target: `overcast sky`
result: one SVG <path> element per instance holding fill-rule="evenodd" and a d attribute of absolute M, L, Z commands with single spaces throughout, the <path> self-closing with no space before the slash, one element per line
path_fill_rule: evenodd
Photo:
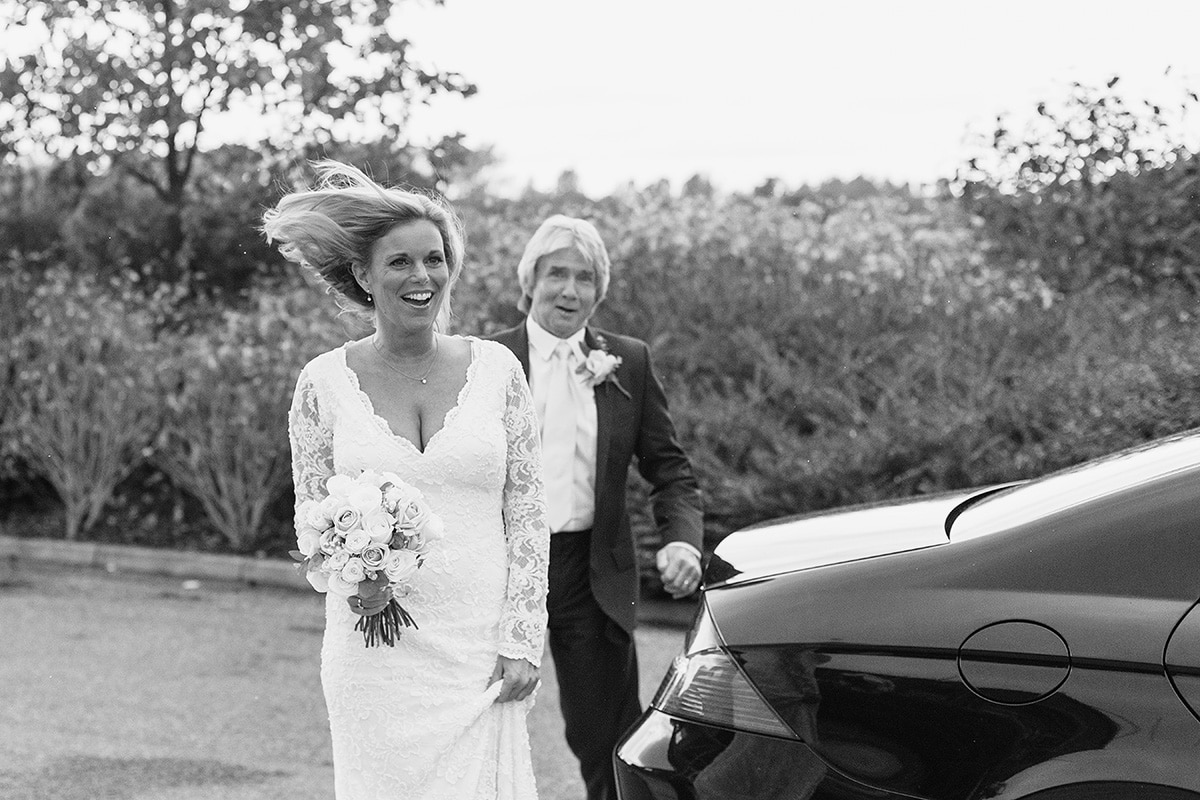
<path fill-rule="evenodd" d="M 447 0 L 443 7 L 412 0 L 400 8 L 400 29 L 414 44 L 414 54 L 474 80 L 480 92 L 469 100 L 439 99 L 414 113 L 413 130 L 417 140 L 460 129 L 473 145 L 492 144 L 503 162 L 495 177 L 510 188 L 549 187 L 564 169 L 576 169 L 586 192 L 602 193 L 630 180 L 641 185 L 666 177 L 676 184 L 699 172 L 724 189 L 745 190 L 773 175 L 792 185 L 858 175 L 922 184 L 950 174 L 962 162 L 973 135 L 988 130 L 997 113 L 1031 114 L 1038 100 L 1064 97 L 1070 80 L 1097 85 L 1118 74 L 1128 96 L 1174 102 L 1185 85 L 1200 92 L 1200 1 L 1150 0 L 1135 4 L 1105 0 L 1007 0 L 1003 3 L 962 0 L 825 0 L 607 0 L 603 3 L 566 0 Z M 1200 120 L 1191 119 L 1192 144 L 1200 140 Z"/>
<path fill-rule="evenodd" d="M 1000 113 L 1019 123 L 1032 117 L 1037 101 L 1065 98 L 1071 80 L 1098 87 L 1116 74 L 1127 97 L 1177 105 L 1186 87 L 1200 93 L 1200 0 L 1004 0 L 603 0 L 444 0 L 406 0 L 399 4 L 394 32 L 411 40 L 413 57 L 462 74 L 479 87 L 473 98 L 440 97 L 413 112 L 411 138 L 419 145 L 460 130 L 473 147 L 493 146 L 500 163 L 492 175 L 495 189 L 515 194 L 528 185 L 549 189 L 563 170 L 575 169 L 586 192 L 600 195 L 630 181 L 640 186 L 665 178 L 677 186 L 699 172 L 724 190 L 747 190 L 774 176 L 791 186 L 859 175 L 919 185 L 952 176 Z M 233 121 L 210 120 L 207 136 L 235 139 L 260 133 L 264 120 L 234 116 Z M 26 36 L 19 30 L 0 30 L 0 51 L 19 49 Z M 1184 130 L 1185 144 L 1200 150 L 1199 112 Z"/>

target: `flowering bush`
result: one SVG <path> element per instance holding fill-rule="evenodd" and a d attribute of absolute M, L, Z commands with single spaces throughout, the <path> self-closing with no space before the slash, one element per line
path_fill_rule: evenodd
<path fill-rule="evenodd" d="M 59 266 L 46 272 L 26 300 L 24 321 L 10 345 L 11 408 L 4 422 L 20 455 L 53 485 L 65 507 L 65 537 L 73 540 L 95 523 L 117 484 L 142 461 L 160 420 L 160 404 L 148 368 L 158 360 L 151 315 L 127 286 L 119 281 L 105 283 Z"/>
<path fill-rule="evenodd" d="M 27 300 L 32 285 L 23 270 L 24 260 L 13 254 L 3 262 L 3 269 L 0 273 L 0 477 L 7 479 L 16 472 L 14 461 L 18 458 L 14 419 L 14 410 L 19 402 L 16 380 L 21 348 L 18 337 L 28 323 L 26 319 L 28 309 Z"/>
<path fill-rule="evenodd" d="M 954 200 L 880 195 L 856 200 L 786 203 L 777 198 L 677 196 L 658 186 L 595 201 L 534 202 L 535 198 L 478 208 L 468 233 L 484 227 L 482 241 L 472 234 L 472 270 L 460 285 L 457 308 L 466 316 L 476 308 L 491 308 L 492 319 L 463 320 L 467 330 L 515 323 L 515 265 L 527 237 L 548 214 L 561 210 L 595 221 L 613 260 L 612 281 L 595 323 L 649 340 L 685 447 L 697 468 L 706 497 L 707 542 L 712 545 L 731 529 L 778 515 L 1035 475 L 1167 431 L 1200 424 L 1200 396 L 1184 388 L 1194 383 L 1195 323 L 1183 300 L 1163 304 L 1114 290 L 1065 299 L 1027 265 L 990 258 L 985 229 Z M 658 542 L 640 478 L 630 478 L 631 505 L 647 566 Z M 1089 409 L 1120 409 L 1112 417 Z"/>
<path fill-rule="evenodd" d="M 684 445 L 696 466 L 707 498 L 708 545 L 732 529 L 778 514 L 1029 476 L 1162 433 L 1200 424 L 1200 339 L 1191 295 L 1111 287 L 1061 294 L 1049 287 L 1032 262 L 1010 261 L 989 247 L 989 231 L 952 199 L 878 195 L 855 199 L 678 195 L 660 184 L 593 201 L 577 194 L 537 195 L 507 200 L 476 193 L 458 206 L 468 229 L 467 263 L 454 295 L 454 331 L 479 335 L 518 322 L 516 264 L 529 236 L 546 217 L 559 211 L 595 221 L 613 257 L 612 283 L 595 323 L 649 341 Z M 292 546 L 285 413 L 301 363 L 363 330 L 343 327 L 330 297 L 298 277 L 286 287 L 260 285 L 234 309 L 192 296 L 190 308 L 214 308 L 184 329 L 164 323 L 144 289 L 136 293 L 65 273 L 4 295 L 15 273 L 0 279 L 0 325 L 13 332 L 8 359 L 11 395 L 0 412 L 11 421 L 44 407 L 61 407 L 49 435 L 76 462 L 79 479 L 54 478 L 63 497 L 104 498 L 115 480 L 144 458 L 146 425 L 165 414 L 152 457 L 220 535 L 188 546 L 283 553 Z M 640 478 L 632 477 L 631 507 L 646 550 L 656 544 Z M 88 478 L 84 453 L 104 451 L 111 472 Z M 59 466 L 34 458 L 27 431 L 21 434 L 30 467 L 49 478 Z M 202 536 L 170 509 L 146 516 Z M 108 382 L 151 389 L 91 390 Z M 151 498 L 164 496 L 161 479 L 155 491 L 121 490 Z M 117 521 L 106 539 L 129 537 Z M 73 375 L 102 373 L 103 379 L 76 382 Z M 74 510 L 73 537 L 87 526 Z"/>
<path fill-rule="evenodd" d="M 263 538 L 267 512 L 290 486 L 290 457 L 286 433 L 286 418 L 297 374 L 308 359 L 340 341 L 335 316 L 318 304 L 321 299 L 302 289 L 260 293 L 250 308 L 225 310 L 218 319 L 190 335 L 171 341 L 159 380 L 165 419 L 154 450 L 154 460 L 176 482 L 200 501 L 210 521 L 236 551 L 252 549 Z"/>

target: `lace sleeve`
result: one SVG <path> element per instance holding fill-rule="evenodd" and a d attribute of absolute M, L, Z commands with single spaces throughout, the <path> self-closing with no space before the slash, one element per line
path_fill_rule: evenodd
<path fill-rule="evenodd" d="M 307 371 L 303 371 L 298 380 L 289 413 L 288 426 L 292 460 L 292 473 L 295 492 L 295 510 L 299 509 L 301 503 L 310 499 L 319 500 L 324 497 L 326 480 L 334 473 L 333 463 L 332 431 L 322 418 L 318 405 L 317 392 L 311 377 Z M 305 576 L 318 591 L 327 591 L 327 580 L 322 576 L 309 573 Z"/>
<path fill-rule="evenodd" d="M 507 476 L 503 498 L 503 512 L 508 554 L 508 578 L 506 604 L 501 618 L 499 655 L 524 660 L 540 667 L 546 626 L 546 602 L 549 549 L 549 531 L 547 527 L 538 426 L 530 392 L 521 367 L 514 358 L 506 392 Z"/>

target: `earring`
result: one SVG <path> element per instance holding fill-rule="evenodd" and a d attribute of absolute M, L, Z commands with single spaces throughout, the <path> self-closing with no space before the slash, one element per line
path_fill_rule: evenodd
<path fill-rule="evenodd" d="M 373 296 L 368 291 L 366 295 L 367 302 L 369 305 L 373 305 Z"/>

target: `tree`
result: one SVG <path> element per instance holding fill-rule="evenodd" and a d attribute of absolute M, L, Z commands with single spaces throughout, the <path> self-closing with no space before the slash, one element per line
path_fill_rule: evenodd
<path fill-rule="evenodd" d="M 697 172 L 684 183 L 680 193 L 684 197 L 712 200 L 716 194 L 716 190 L 714 186 L 707 176 Z"/>
<path fill-rule="evenodd" d="M 1200 156 L 1186 142 L 1183 120 L 1200 100 L 1194 91 L 1185 91 L 1176 109 L 1122 97 L 1116 76 L 1100 88 L 1073 83 L 1065 100 L 1037 103 L 1035 122 L 1020 132 L 1004 117 L 998 118 L 988 141 L 948 186 L 986 226 L 993 256 L 1037 271 L 1057 289 L 1069 293 L 1112 281 L 1140 286 L 1162 283 L 1180 284 L 1200 293 Z"/>
<path fill-rule="evenodd" d="M 556 196 L 564 200 L 571 199 L 577 200 L 586 199 L 581 189 L 579 175 L 574 169 L 568 169 L 561 172 L 556 181 L 554 192 Z"/>
<path fill-rule="evenodd" d="M 95 172 L 117 167 L 150 188 L 162 204 L 165 218 L 159 267 L 167 278 L 176 277 L 187 267 L 183 211 L 206 128 L 215 115 L 233 110 L 264 122 L 262 138 L 277 147 L 295 141 L 330 142 L 354 126 L 374 137 L 400 141 L 411 105 L 441 91 L 470 95 L 476 89 L 459 74 L 427 68 L 409 58 L 410 41 L 394 34 L 393 12 L 401 0 L 326 0 L 293 3 L 280 0 L 58 0 L 9 2 L 0 2 L 0 15 L 41 40 L 31 54 L 7 58 L 0 66 L 0 156 L 18 155 L 34 143 L 58 158 L 81 156 Z M 267 136 L 269 120 L 279 120 L 274 136 Z"/>

